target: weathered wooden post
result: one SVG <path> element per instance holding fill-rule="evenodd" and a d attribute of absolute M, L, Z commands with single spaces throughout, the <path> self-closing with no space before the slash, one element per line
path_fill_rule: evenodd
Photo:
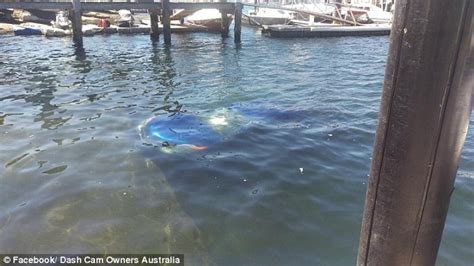
<path fill-rule="evenodd" d="M 159 40 L 159 33 L 160 35 L 158 24 L 158 18 L 160 9 L 154 8 L 152 9 L 148 9 L 148 13 L 150 17 L 150 36 L 151 40 L 155 41 Z M 154 0 L 136 0 L 136 2 L 141 3 L 154 3 Z M 130 2 L 130 0 L 127 0 L 127 2 Z"/>
<path fill-rule="evenodd" d="M 241 2 L 237 2 L 235 3 L 234 16 L 234 42 L 236 43 L 240 43 L 241 41 L 241 28 L 242 10 L 243 6 Z"/>
<path fill-rule="evenodd" d="M 471 109 L 472 82 L 463 83 L 462 78 L 474 70 L 465 68 L 466 60 L 472 52 L 470 46 L 473 27 L 473 0 L 398 0 L 396 4 L 394 22 L 392 29 L 380 114 L 364 211 L 357 265 L 434 265 L 438 250 L 452 192 L 459 159 L 466 135 Z"/>
<path fill-rule="evenodd" d="M 159 40 L 159 33 L 160 35 L 158 24 L 158 20 L 159 10 L 157 9 L 151 9 L 149 10 L 148 10 L 150 17 L 150 25 L 151 23 L 150 32 L 150 38 L 155 41 Z"/>
<path fill-rule="evenodd" d="M 163 0 L 161 1 L 162 5 L 162 19 L 163 29 L 164 41 L 167 45 L 171 44 L 171 26 L 170 21 L 171 11 L 170 7 L 169 0 Z"/>
<path fill-rule="evenodd" d="M 72 0 L 72 5 L 73 9 L 71 10 L 72 14 L 70 14 L 71 24 L 72 22 L 73 41 L 76 47 L 83 47 L 82 21 L 81 19 L 82 15 L 81 0 Z"/>
<path fill-rule="evenodd" d="M 229 27 L 230 25 L 228 16 L 227 11 L 226 9 L 222 9 L 220 10 L 221 14 L 221 36 L 224 38 L 228 37 L 229 33 Z M 228 2 L 226 1 L 228 0 L 222 0 L 219 2 L 224 3 Z"/>

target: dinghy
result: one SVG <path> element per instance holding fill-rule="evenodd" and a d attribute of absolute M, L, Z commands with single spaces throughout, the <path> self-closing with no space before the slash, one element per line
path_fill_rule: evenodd
<path fill-rule="evenodd" d="M 42 35 L 43 34 L 41 30 L 41 29 L 38 28 L 28 27 L 14 26 L 13 29 L 14 34 L 18 36 L 38 35 Z"/>

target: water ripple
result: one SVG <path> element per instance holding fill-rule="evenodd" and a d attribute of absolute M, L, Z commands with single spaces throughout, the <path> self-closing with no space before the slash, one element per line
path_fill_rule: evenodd
<path fill-rule="evenodd" d="M 236 47 L 231 40 L 208 34 L 173 35 L 173 45 L 169 47 L 151 43 L 148 36 L 100 36 L 85 38 L 85 52 L 74 52 L 69 39 L 0 37 L 0 249 L 6 253 L 39 252 L 88 253 L 185 253 L 190 265 L 346 265 L 355 263 L 362 211 L 380 100 L 388 42 L 387 37 L 284 40 L 264 38 L 252 29 L 244 29 L 242 46 Z M 264 112 L 264 117 L 255 117 L 217 145 L 204 152 L 181 154 L 163 154 L 155 147 L 142 145 L 136 127 L 151 116 L 182 113 L 205 115 L 216 109 L 237 105 Z M 473 131 L 467 137 L 446 229 L 446 236 L 440 254 L 441 263 L 461 265 L 473 260 L 466 246 L 472 246 L 472 218 L 465 210 L 473 210 Z"/>

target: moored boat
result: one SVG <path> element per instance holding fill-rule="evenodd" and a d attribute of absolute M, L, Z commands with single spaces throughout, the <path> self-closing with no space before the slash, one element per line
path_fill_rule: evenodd
<path fill-rule="evenodd" d="M 353 13 L 356 18 L 366 15 L 369 20 L 375 23 L 380 24 L 384 24 L 392 22 L 392 13 L 385 11 L 381 8 L 372 4 L 364 3 L 358 4 L 346 5 L 341 8 L 341 13 L 349 15 L 349 13 Z"/>
<path fill-rule="evenodd" d="M 62 29 L 65 30 L 70 28 L 71 22 L 68 17 L 68 15 L 67 13 L 63 11 L 59 11 L 56 15 L 55 21 L 52 21 L 51 23 L 54 28 Z"/>
<path fill-rule="evenodd" d="M 312 1 L 309 3 L 295 3 L 284 5 L 282 5 L 283 8 L 287 8 L 296 10 L 300 10 L 302 12 L 295 12 L 295 17 L 294 19 L 303 21 L 316 22 L 322 22 L 325 20 L 320 18 L 310 15 L 310 13 L 315 13 L 330 16 L 334 14 L 336 9 L 334 6 L 329 5 L 325 3 L 321 3 L 317 1 Z"/>
<path fill-rule="evenodd" d="M 277 25 L 288 24 L 291 20 L 295 18 L 296 14 L 294 12 L 282 10 L 266 8 L 259 8 L 254 11 L 249 12 L 245 21 L 250 25 L 255 25 L 259 26 L 264 25 Z"/>
<path fill-rule="evenodd" d="M 61 37 L 72 34 L 71 33 L 70 30 L 65 30 L 57 28 L 51 27 L 46 27 L 41 30 L 44 36 L 49 37 Z"/>
<path fill-rule="evenodd" d="M 116 25 L 120 27 L 132 27 L 134 24 L 135 20 L 130 10 L 120 10 L 118 11 L 119 17 L 117 20 L 117 21 Z"/>
<path fill-rule="evenodd" d="M 96 25 L 88 24 L 82 26 L 82 31 L 84 36 L 91 36 L 101 32 L 102 30 L 103 32 L 103 28 Z"/>
<path fill-rule="evenodd" d="M 217 9 L 203 9 L 198 11 L 197 11 L 193 14 L 190 16 L 186 17 L 185 21 L 195 25 L 197 25 L 205 27 L 211 31 L 220 31 L 222 26 L 222 16 L 219 10 Z M 232 20 L 232 15 L 227 15 L 229 20 L 229 24 Z"/>
<path fill-rule="evenodd" d="M 19 36 L 36 35 L 41 35 L 43 34 L 41 30 L 42 29 L 31 27 L 26 27 L 18 26 L 14 26 L 13 29 L 14 34 Z"/>

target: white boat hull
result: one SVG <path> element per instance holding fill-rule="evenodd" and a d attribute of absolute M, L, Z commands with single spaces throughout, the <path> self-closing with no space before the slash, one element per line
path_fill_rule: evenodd
<path fill-rule="evenodd" d="M 211 31 L 220 31 L 222 27 L 222 19 L 220 11 L 216 9 L 204 9 L 196 12 L 192 15 L 186 18 L 185 21 L 192 24 L 204 27 Z M 228 15 L 229 23 L 233 22 L 232 21 L 232 15 Z"/>
<path fill-rule="evenodd" d="M 282 17 L 266 17 L 253 15 L 249 15 L 248 18 L 248 24 L 250 25 L 254 25 L 258 26 L 263 25 L 277 25 L 288 24 L 290 21 L 290 19 Z"/>

